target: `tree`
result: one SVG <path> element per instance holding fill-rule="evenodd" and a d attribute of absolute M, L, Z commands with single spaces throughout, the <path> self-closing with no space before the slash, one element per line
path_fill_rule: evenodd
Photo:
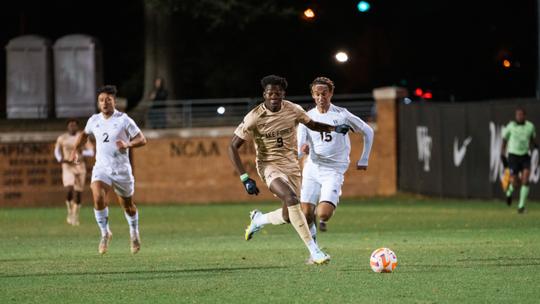
<path fill-rule="evenodd" d="M 174 49 L 175 41 L 182 36 L 181 29 L 179 34 L 173 25 L 175 18 L 190 18 L 203 22 L 206 26 L 206 31 L 213 31 L 223 26 L 234 27 L 240 30 L 261 17 L 271 15 L 276 18 L 283 18 L 295 15 L 295 10 L 288 1 L 282 0 L 275 1 L 245 0 L 143 0 L 145 29 L 145 46 L 144 89 L 142 99 L 133 111 L 132 115 L 141 122 L 150 104 L 148 97 L 153 87 L 155 77 L 163 77 L 168 85 L 169 99 L 173 99 L 182 95 L 176 90 L 178 75 L 174 68 L 174 56 L 178 56 Z"/>

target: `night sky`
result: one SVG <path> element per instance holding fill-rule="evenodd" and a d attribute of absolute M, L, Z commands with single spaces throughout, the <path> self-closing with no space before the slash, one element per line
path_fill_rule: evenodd
<path fill-rule="evenodd" d="M 472 1 L 427 0 L 405 1 L 377 0 L 370 1 L 372 9 L 363 15 L 356 10 L 357 1 L 337 0 L 309 1 L 275 1 L 293 8 L 298 14 L 283 16 L 266 15 L 240 26 L 233 17 L 217 27 L 211 27 L 211 22 L 184 12 L 173 13 L 175 39 L 171 42 L 174 52 L 174 67 L 177 77 L 175 85 L 178 99 L 260 96 L 259 78 L 267 74 L 279 74 L 289 79 L 288 95 L 307 95 L 309 82 L 316 76 L 325 75 L 336 81 L 336 93 L 358 93 L 369 92 L 376 86 L 399 85 L 413 89 L 417 87 L 433 90 L 435 100 L 447 101 L 451 99 L 460 101 L 516 97 L 531 97 L 535 95 L 537 56 L 537 32 L 536 1 L 484 1 L 480 4 Z M 141 98 L 144 66 L 144 18 L 142 1 L 125 0 L 111 1 L 21 1 L 0 3 L 0 43 L 5 47 L 10 39 L 23 34 L 37 34 L 48 38 L 52 41 L 67 34 L 82 33 L 97 37 L 103 45 L 105 82 L 119 85 L 121 95 L 129 97 L 131 107 Z M 0 102 L 5 103 L 5 50 L 3 49 L 1 64 Z M 348 63 L 338 65 L 333 56 L 337 50 L 346 50 L 351 58 Z M 303 9 L 313 7 L 317 15 L 314 21 L 307 22 L 301 18 Z M 502 66 L 506 58 L 512 66 L 507 69 Z"/>

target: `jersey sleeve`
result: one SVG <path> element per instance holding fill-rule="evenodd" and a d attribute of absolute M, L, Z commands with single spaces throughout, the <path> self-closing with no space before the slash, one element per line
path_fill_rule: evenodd
<path fill-rule="evenodd" d="M 130 139 L 141 133 L 141 131 L 140 129 L 134 121 L 134 120 L 129 117 L 127 117 L 126 120 L 126 128 L 127 134 L 128 134 Z"/>
<path fill-rule="evenodd" d="M 374 131 L 370 126 L 357 116 L 351 113 L 347 109 L 344 112 L 347 121 L 355 132 L 362 132 L 364 139 L 364 148 L 359 160 L 357 164 L 361 166 L 367 166 L 373 142 L 374 136 Z"/>
<path fill-rule="evenodd" d="M 61 137 L 62 136 L 58 137 L 56 142 L 54 151 L 54 155 L 57 161 L 57 162 L 61 162 L 63 158 L 62 151 L 62 144 Z"/>
<path fill-rule="evenodd" d="M 92 125 L 93 117 L 95 116 L 93 116 L 89 118 L 86 125 L 84 129 L 84 133 L 88 135 L 89 135 L 93 134 Z"/>
<path fill-rule="evenodd" d="M 306 112 L 301 106 L 294 104 L 293 107 L 294 110 L 296 115 L 296 121 L 305 125 L 305 124 L 309 123 L 312 119 L 310 118 Z"/>
<path fill-rule="evenodd" d="M 236 129 L 234 132 L 235 135 L 244 140 L 246 140 L 252 136 L 253 134 L 253 130 L 255 125 L 255 118 L 253 112 L 249 112 L 244 118 L 242 122 Z"/>

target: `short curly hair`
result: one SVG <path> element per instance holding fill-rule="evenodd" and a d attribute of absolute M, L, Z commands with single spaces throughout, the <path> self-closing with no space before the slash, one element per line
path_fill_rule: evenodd
<path fill-rule="evenodd" d="M 97 95 L 99 95 L 103 93 L 116 96 L 118 91 L 117 90 L 116 86 L 112 85 L 105 85 L 101 87 L 97 90 Z"/>
<path fill-rule="evenodd" d="M 281 87 L 284 91 L 288 86 L 288 84 L 286 79 L 282 77 L 275 75 L 268 75 L 261 79 L 261 85 L 263 89 L 265 89 L 267 85 L 277 85 Z"/>
<path fill-rule="evenodd" d="M 329 88 L 330 92 L 333 92 L 335 87 L 334 82 L 328 78 L 326 77 L 318 77 L 314 79 L 310 85 L 310 89 L 312 90 L 314 85 L 325 85 Z"/>

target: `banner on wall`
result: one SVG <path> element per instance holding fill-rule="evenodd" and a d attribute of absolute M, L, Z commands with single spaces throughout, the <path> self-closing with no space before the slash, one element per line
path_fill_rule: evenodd
<path fill-rule="evenodd" d="M 512 120 L 517 106 L 523 107 L 527 113 L 527 118 L 538 128 L 540 124 L 540 102 L 532 100 L 462 103 L 443 103 L 401 104 L 399 110 L 399 186 L 400 190 L 432 195 L 469 198 L 503 198 L 500 182 L 504 169 L 501 159 L 502 129 L 508 122 Z M 531 151 L 530 198 L 540 199 L 540 185 L 539 150 L 535 149 Z"/>

